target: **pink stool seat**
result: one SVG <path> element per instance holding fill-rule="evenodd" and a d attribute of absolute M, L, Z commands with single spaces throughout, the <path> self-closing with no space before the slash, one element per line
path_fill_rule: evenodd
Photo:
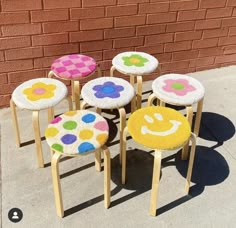
<path fill-rule="evenodd" d="M 59 78 L 64 79 L 74 80 L 91 75 L 96 69 L 96 63 L 95 59 L 91 58 L 91 57 L 79 54 L 72 54 L 70 55 L 66 55 L 59 58 L 55 60 L 51 66 L 51 69 L 55 75 Z"/>

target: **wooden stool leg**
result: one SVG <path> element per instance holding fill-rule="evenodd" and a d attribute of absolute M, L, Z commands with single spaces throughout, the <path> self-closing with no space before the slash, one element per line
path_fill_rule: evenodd
<path fill-rule="evenodd" d="M 142 105 L 142 76 L 138 76 L 137 79 L 137 109 L 140 109 Z"/>
<path fill-rule="evenodd" d="M 54 118 L 54 111 L 53 107 L 49 107 L 51 108 L 48 108 L 48 122 L 50 123 Z"/>
<path fill-rule="evenodd" d="M 156 216 L 157 205 L 158 193 L 159 183 L 161 167 L 161 151 L 155 150 L 154 166 L 153 169 L 152 185 L 151 196 L 150 210 L 149 212 L 151 216 Z"/>
<path fill-rule="evenodd" d="M 115 70 L 116 70 L 115 66 L 112 66 L 110 70 L 110 75 L 112 78 Z"/>
<path fill-rule="evenodd" d="M 52 78 L 54 75 L 53 71 L 50 71 L 48 75 L 48 78 Z"/>
<path fill-rule="evenodd" d="M 36 149 L 37 155 L 38 164 L 40 168 L 43 168 L 44 166 L 44 161 L 42 151 L 41 136 L 40 132 L 39 119 L 39 111 L 33 111 L 32 117 L 33 121 L 33 126 L 35 138 Z"/>
<path fill-rule="evenodd" d="M 190 139 L 192 143 L 190 154 L 190 156 L 188 168 L 186 180 L 185 190 L 187 193 L 188 194 L 189 192 L 190 184 L 192 173 L 193 164 L 195 155 L 196 145 L 196 135 L 192 133 Z"/>
<path fill-rule="evenodd" d="M 165 102 L 161 100 L 160 101 L 159 103 L 161 107 L 165 107 Z"/>
<path fill-rule="evenodd" d="M 74 89 L 75 103 L 76 110 L 79 110 L 80 108 L 80 85 L 79 81 L 74 81 Z"/>
<path fill-rule="evenodd" d="M 195 123 L 194 132 L 196 135 L 197 137 L 199 134 L 200 125 L 202 113 L 203 103 L 204 98 L 203 98 L 198 102 L 197 107 L 197 109 Z"/>
<path fill-rule="evenodd" d="M 96 112 L 97 114 L 101 114 L 102 110 L 100 108 L 96 107 Z"/>
<path fill-rule="evenodd" d="M 101 77 L 102 76 L 102 72 L 100 67 L 97 63 L 97 67 L 98 77 Z"/>
<path fill-rule="evenodd" d="M 102 150 L 98 149 L 96 150 L 95 151 L 95 169 L 100 172 L 101 170 L 101 151 Z"/>
<path fill-rule="evenodd" d="M 123 108 L 119 108 L 120 122 L 120 130 L 119 128 L 120 134 L 120 165 L 122 162 L 122 153 L 123 143 L 122 136 L 123 138 L 123 133 L 126 123 L 126 112 L 124 108 L 122 107 Z"/>
<path fill-rule="evenodd" d="M 86 108 L 87 104 L 85 101 L 82 101 L 80 108 L 82 110 Z"/>
<path fill-rule="evenodd" d="M 104 154 L 104 204 L 105 208 L 109 208 L 110 204 L 110 187 L 111 171 L 111 167 L 110 154 L 109 149 L 105 146 L 102 147 Z"/>
<path fill-rule="evenodd" d="M 152 106 L 154 100 L 158 98 L 156 96 L 153 92 L 148 98 L 148 106 Z"/>
<path fill-rule="evenodd" d="M 75 88 L 74 82 L 75 81 L 71 80 L 71 92 L 72 102 L 75 102 L 75 89 L 74 86 Z"/>
<path fill-rule="evenodd" d="M 71 96 L 67 96 L 66 99 L 68 103 L 69 109 L 69 111 L 72 111 L 73 109 L 73 105 Z"/>
<path fill-rule="evenodd" d="M 161 75 L 161 71 L 159 66 L 157 69 L 157 77 Z"/>
<path fill-rule="evenodd" d="M 60 153 L 55 152 L 53 156 L 51 161 L 52 175 L 53 185 L 55 201 L 57 215 L 60 217 L 62 217 L 64 216 L 64 212 L 63 205 L 62 196 L 60 180 L 59 172 L 59 168 L 58 166 L 61 155 Z"/>
<path fill-rule="evenodd" d="M 19 148 L 20 146 L 20 135 L 18 122 L 16 110 L 16 106 L 13 100 L 11 99 L 10 101 L 10 105 L 12 117 L 14 130 L 16 144 Z"/>
<path fill-rule="evenodd" d="M 123 134 L 122 139 L 119 139 L 123 141 L 122 144 L 122 151 L 121 149 L 122 156 L 121 154 L 122 162 L 122 184 L 125 184 L 126 180 L 126 146 L 127 136 L 128 130 L 127 126 L 126 126 L 123 131 Z"/>
<path fill-rule="evenodd" d="M 187 111 L 187 118 L 189 122 L 191 128 L 192 124 L 193 114 L 193 110 L 192 106 L 188 106 L 186 107 Z M 188 158 L 189 142 L 187 142 L 183 148 L 182 151 L 181 158 L 182 160 L 186 160 Z"/>
<path fill-rule="evenodd" d="M 136 107 L 136 92 L 135 90 L 135 95 L 132 100 L 131 103 L 131 113 L 133 113 L 135 111 Z M 134 88 L 135 80 L 135 76 L 134 75 L 130 75 L 130 83 Z"/>

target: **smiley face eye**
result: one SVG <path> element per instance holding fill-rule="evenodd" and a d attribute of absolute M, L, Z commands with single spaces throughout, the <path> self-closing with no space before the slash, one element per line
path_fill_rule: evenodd
<path fill-rule="evenodd" d="M 157 120 L 162 121 L 163 121 L 163 118 L 161 114 L 159 113 L 155 113 L 154 115 Z"/>
<path fill-rule="evenodd" d="M 154 122 L 153 118 L 147 115 L 144 115 L 144 119 L 149 123 L 153 123 Z"/>

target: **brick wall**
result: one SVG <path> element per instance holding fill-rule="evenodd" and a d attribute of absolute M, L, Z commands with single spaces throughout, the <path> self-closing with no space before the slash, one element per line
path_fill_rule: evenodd
<path fill-rule="evenodd" d="M 83 53 L 94 57 L 101 65 L 104 74 L 108 74 L 112 57 L 120 52 L 130 50 L 143 51 L 151 54 L 158 58 L 161 64 L 162 73 L 173 72 L 184 73 L 235 64 L 236 60 L 236 0 L 0 0 L 1 5 L 0 12 L 0 107 L 8 106 L 11 93 L 17 85 L 26 80 L 37 77 L 45 77 L 53 60 L 65 54 L 72 53 Z M 149 79 L 156 75 L 150 75 Z"/>

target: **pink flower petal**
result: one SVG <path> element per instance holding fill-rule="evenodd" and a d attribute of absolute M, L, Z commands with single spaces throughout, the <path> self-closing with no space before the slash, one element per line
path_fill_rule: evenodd
<path fill-rule="evenodd" d="M 108 131 L 109 127 L 108 129 L 108 125 L 107 122 L 103 121 L 100 121 L 98 122 L 93 126 L 97 129 L 103 131 Z"/>

